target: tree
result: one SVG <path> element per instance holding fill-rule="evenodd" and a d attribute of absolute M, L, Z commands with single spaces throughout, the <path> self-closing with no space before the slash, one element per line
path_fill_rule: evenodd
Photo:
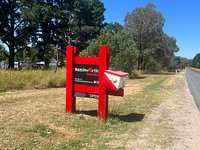
<path fill-rule="evenodd" d="M 125 18 L 125 27 L 131 32 L 133 36 L 133 40 L 136 42 L 136 46 L 139 51 L 138 60 L 138 70 L 144 70 L 145 68 L 145 56 L 147 56 L 156 48 L 155 45 L 157 44 L 155 44 L 159 39 L 163 33 L 163 27 L 165 19 L 161 13 L 156 11 L 156 7 L 153 3 L 149 3 L 145 8 L 137 8 L 130 13 L 127 14 Z"/>
<path fill-rule="evenodd" d="M 155 43 L 155 47 L 156 47 L 152 53 L 152 57 L 158 62 L 159 62 L 162 67 L 164 68 L 168 68 L 174 56 L 174 53 L 179 51 L 179 48 L 176 43 L 176 39 L 172 37 L 170 37 L 165 33 L 163 33 L 160 37 L 157 43 Z"/>
<path fill-rule="evenodd" d="M 45 66 L 48 67 L 51 59 L 53 57 L 52 52 L 52 45 L 56 45 L 58 42 L 60 45 L 66 45 L 66 41 L 64 36 L 65 32 L 65 30 L 63 33 L 63 26 L 65 25 L 63 21 L 68 19 L 67 17 L 68 15 L 67 10 L 64 10 L 65 6 L 60 0 L 57 1 L 49 0 L 48 1 L 44 0 L 38 1 L 40 0 L 31 0 L 29 1 L 23 0 L 24 4 L 24 6 L 22 10 L 21 16 L 31 24 L 31 26 L 35 26 L 36 28 L 35 33 L 31 38 L 32 43 L 32 47 L 38 49 L 38 53 L 37 56 L 39 60 L 41 60 L 45 61 Z M 67 28 L 67 26 L 64 27 Z"/>
<path fill-rule="evenodd" d="M 199 53 L 197 54 L 196 54 L 192 61 L 191 66 L 196 68 L 200 68 L 200 53 Z"/>
<path fill-rule="evenodd" d="M 138 53 L 137 49 L 135 48 L 135 44 L 133 40 L 132 34 L 131 34 L 120 25 L 118 23 L 114 23 L 112 24 L 108 24 L 108 26 L 104 29 L 101 31 L 100 36 L 96 39 L 94 39 L 86 49 L 81 54 L 81 55 L 92 56 L 98 56 L 99 52 L 98 47 L 101 45 L 105 45 L 110 46 L 111 52 L 111 68 L 119 70 L 119 69 L 122 70 L 129 72 L 130 74 L 132 70 L 136 64 L 137 61 L 136 60 Z"/>
<path fill-rule="evenodd" d="M 95 38 L 99 35 L 100 31 L 104 26 L 104 24 L 103 22 L 105 18 L 104 17 L 104 13 L 105 9 L 103 3 L 99 0 L 82 0 L 76 1 L 78 0 L 73 0 L 73 7 L 72 5 L 73 10 L 70 12 L 73 14 L 73 18 L 72 22 L 73 26 L 72 25 L 71 31 L 75 36 L 76 37 L 75 42 L 76 40 L 75 45 L 79 47 L 80 50 L 82 50 L 86 48 L 89 44 L 90 41 Z"/>
<path fill-rule="evenodd" d="M 179 67 L 180 69 L 184 69 L 186 67 L 190 65 L 190 60 L 187 58 L 181 57 L 181 63 Z"/>
<path fill-rule="evenodd" d="M 9 62 L 9 68 L 14 68 L 15 55 L 21 50 L 28 45 L 28 40 L 31 33 L 33 31 L 28 22 L 24 21 L 20 16 L 20 9 L 23 4 L 22 4 L 20 0 L 3 0 L 1 1 L 0 2 L 0 40 L 7 45 L 9 52 L 8 54 L 4 53 L 7 58 L 8 56 Z"/>
<path fill-rule="evenodd" d="M 113 38 L 117 33 L 123 29 L 123 25 L 122 27 L 119 23 L 112 23 L 108 24 L 105 28 L 101 30 L 100 35 L 101 36 L 99 36 L 95 39 L 93 39 L 89 46 L 80 54 L 83 55 L 98 56 L 99 54 L 98 47 L 101 45 L 115 46 L 120 46 L 117 44 L 113 44 L 116 42 L 113 39 Z M 118 48 L 116 47 L 111 51 L 111 52 L 113 56 L 113 52 L 115 56 L 116 51 L 118 51 Z"/>
<path fill-rule="evenodd" d="M 74 0 L 47 0 L 49 1 L 43 0 L 31 0 L 29 1 L 23 0 L 25 4 L 22 10 L 22 17 L 30 22 L 31 25 L 37 27 L 36 34 L 32 38 L 33 47 L 37 47 L 39 50 L 40 58 L 46 62 L 47 67 L 52 56 L 51 48 L 53 44 L 55 46 L 58 45 L 64 56 L 65 46 L 73 44 L 74 46 L 78 46 L 80 50 L 84 49 L 88 44 L 88 42 L 99 34 L 100 30 L 103 26 L 104 14 L 105 9 L 102 2 L 98 0 L 78 0 L 80 1 Z"/>
<path fill-rule="evenodd" d="M 4 46 L 1 44 L 0 45 L 0 62 L 3 61 L 5 61 L 7 57 L 5 56 L 8 55 L 7 51 L 6 51 Z"/>
<path fill-rule="evenodd" d="M 23 63 L 22 64 L 22 66 L 20 67 L 27 69 L 33 68 L 32 67 L 37 61 L 41 61 L 38 59 L 38 49 L 33 47 L 28 47 L 21 50 L 21 51 L 16 54 L 16 59 L 15 57 L 16 61 Z"/>

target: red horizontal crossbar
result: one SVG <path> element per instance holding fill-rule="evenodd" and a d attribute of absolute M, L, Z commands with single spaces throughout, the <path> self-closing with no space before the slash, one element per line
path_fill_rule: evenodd
<path fill-rule="evenodd" d="M 88 65 L 86 64 L 91 65 L 99 65 L 99 58 L 97 57 L 82 57 L 76 56 L 75 59 L 75 64 L 83 64 Z"/>
<path fill-rule="evenodd" d="M 91 93 L 92 94 L 99 94 L 99 90 L 98 86 L 89 86 L 77 84 L 75 84 L 75 92 Z"/>

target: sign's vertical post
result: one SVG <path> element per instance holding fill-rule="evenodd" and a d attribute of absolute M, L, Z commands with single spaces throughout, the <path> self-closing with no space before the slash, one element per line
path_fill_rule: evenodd
<path fill-rule="evenodd" d="M 108 98 L 106 86 L 104 84 L 104 71 L 109 68 L 109 59 L 110 51 L 109 47 L 105 46 L 100 46 L 99 63 L 99 91 L 98 108 L 98 118 L 101 119 L 106 119 L 108 111 Z"/>
<path fill-rule="evenodd" d="M 75 111 L 76 107 L 76 98 L 74 96 L 74 67 L 76 51 L 76 48 L 72 46 L 67 46 L 66 49 L 66 112 L 73 113 Z"/>

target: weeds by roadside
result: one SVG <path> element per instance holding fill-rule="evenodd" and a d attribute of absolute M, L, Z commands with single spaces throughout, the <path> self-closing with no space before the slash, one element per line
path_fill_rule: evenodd
<path fill-rule="evenodd" d="M 0 71 L 0 92 L 4 91 L 13 90 L 17 90 L 32 89 L 37 88 L 35 89 L 54 88 L 61 87 L 65 87 L 65 69 L 61 70 L 58 70 L 55 74 L 55 72 L 51 70 L 35 70 L 17 71 Z"/>

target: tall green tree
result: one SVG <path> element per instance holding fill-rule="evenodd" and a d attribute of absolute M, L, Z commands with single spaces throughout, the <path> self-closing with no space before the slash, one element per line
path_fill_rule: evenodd
<path fill-rule="evenodd" d="M 199 53 L 197 54 L 196 54 L 192 61 L 191 66 L 196 68 L 200 68 L 200 53 Z"/>
<path fill-rule="evenodd" d="M 7 45 L 9 52 L 9 53 L 4 55 L 9 58 L 9 68 L 14 68 L 15 55 L 21 50 L 28 45 L 28 40 L 31 33 L 33 31 L 28 22 L 24 21 L 20 16 L 20 8 L 22 7 L 23 3 L 22 4 L 20 0 L 1 0 L 0 3 L 0 40 Z"/>
<path fill-rule="evenodd" d="M 165 33 L 163 33 L 160 37 L 158 41 L 154 44 L 155 46 L 154 52 L 153 50 L 152 52 L 152 56 L 156 61 L 160 63 L 160 65 L 164 68 L 168 68 L 174 56 L 174 53 L 179 51 L 179 48 L 176 43 L 176 39 L 174 37 L 170 37 Z"/>
<path fill-rule="evenodd" d="M 131 12 L 126 15 L 125 20 L 125 27 L 131 32 L 133 36 L 133 40 L 136 42 L 136 46 L 139 51 L 138 62 L 138 70 L 144 70 L 145 68 L 145 57 L 149 55 L 149 53 L 153 53 L 151 52 L 155 50 L 156 43 L 159 39 L 163 33 L 163 29 L 164 21 L 165 21 L 164 17 L 160 12 L 156 11 L 156 7 L 153 3 L 149 3 L 146 7 L 142 8 L 137 8 Z"/>
<path fill-rule="evenodd" d="M 104 6 L 102 2 L 98 0 L 65 0 L 29 0 L 31 1 L 22 0 L 25 4 L 22 10 L 22 17 L 30 22 L 32 25 L 37 27 L 36 34 L 32 38 L 33 46 L 39 48 L 39 57 L 46 62 L 47 67 L 51 58 L 51 45 L 58 45 L 64 54 L 65 47 L 67 44 L 70 45 L 72 44 L 79 47 L 82 51 L 89 43 L 88 42 L 99 34 L 100 30 L 103 26 L 104 15 L 103 14 L 105 10 Z"/>
<path fill-rule="evenodd" d="M 75 35 L 76 39 L 75 38 L 76 43 L 75 43 L 79 48 L 81 50 L 85 49 L 89 44 L 90 41 L 95 38 L 99 35 L 100 31 L 104 26 L 104 24 L 103 22 L 105 18 L 104 17 L 104 10 L 105 12 L 104 4 L 99 0 L 82 0 L 76 1 L 78 0 L 71 0 L 73 1 L 73 5 L 72 6 L 73 10 L 71 12 L 73 15 L 73 20 L 72 20 L 74 27 L 71 28 L 72 33 Z"/>
<path fill-rule="evenodd" d="M 125 29 L 120 24 L 116 23 L 111 23 L 113 24 L 108 24 L 108 26 L 106 28 L 101 31 L 100 36 L 96 39 L 94 39 L 86 49 L 81 54 L 81 55 L 92 56 L 98 56 L 99 52 L 99 46 L 101 45 L 105 45 L 110 46 L 111 52 L 111 68 L 119 70 L 123 70 L 128 72 L 131 73 L 131 72 L 135 66 L 137 61 L 138 52 L 136 48 L 135 47 L 135 43 L 133 40 L 132 34 Z"/>

